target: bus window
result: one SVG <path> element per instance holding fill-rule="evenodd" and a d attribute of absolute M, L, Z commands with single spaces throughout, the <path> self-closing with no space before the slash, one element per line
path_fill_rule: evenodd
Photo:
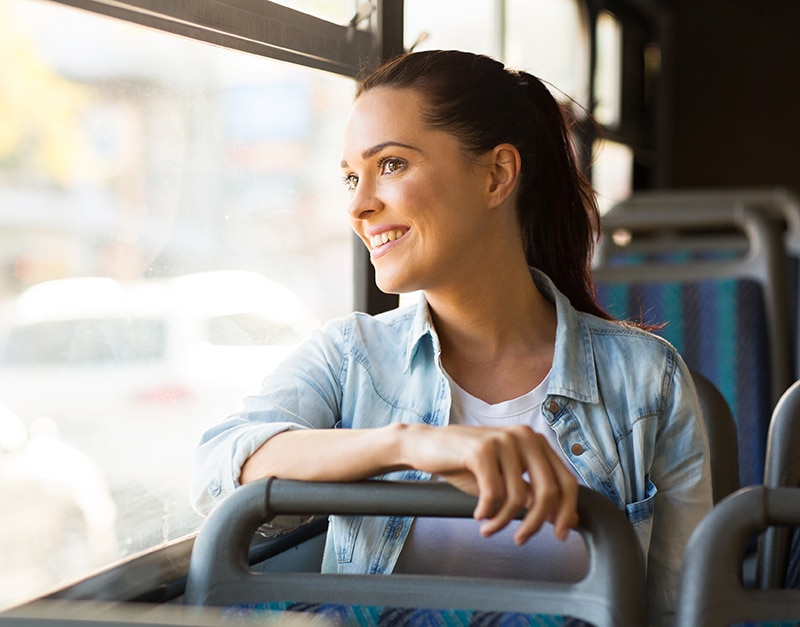
<path fill-rule="evenodd" d="M 356 0 L 272 0 L 273 2 L 301 12 L 315 16 L 328 21 L 340 24 L 347 24 L 356 13 L 356 5 L 360 3 Z"/>
<path fill-rule="evenodd" d="M 242 396 L 257 389 L 263 377 L 321 321 L 352 310 L 352 237 L 345 211 L 347 195 L 340 181 L 340 133 L 354 93 L 351 79 L 208 45 L 54 3 L 31 0 L 1 0 L 0 5 L 0 477 L 0 607 L 6 607 L 83 576 L 105 564 L 191 533 L 201 521 L 187 503 L 193 454 L 202 431 L 236 410 Z"/>
<path fill-rule="evenodd" d="M 598 16 L 596 24 L 596 49 L 597 59 L 595 75 L 595 95 L 596 103 L 593 113 L 597 122 L 605 126 L 615 127 L 619 125 L 621 120 L 622 74 L 622 25 L 613 15 L 607 12 L 601 12 Z"/>
<path fill-rule="evenodd" d="M 582 106 L 588 109 L 589 63 L 588 45 L 589 41 L 586 20 L 578 0 L 540 0 L 533 2 L 522 0 L 509 0 L 506 4 L 505 27 L 505 61 L 508 66 L 528 71 L 556 87 L 556 97 L 562 102 L 565 98 L 559 91 L 577 101 Z"/>
<path fill-rule="evenodd" d="M 594 157 L 591 173 L 592 183 L 597 195 L 598 206 L 601 214 L 605 213 L 615 204 L 629 197 L 632 192 L 633 152 L 629 146 L 614 141 L 601 139 L 595 142 L 593 151 Z"/>
<path fill-rule="evenodd" d="M 464 3 L 450 0 L 432 3 L 421 0 L 405 0 L 405 47 L 424 50 L 453 48 L 486 54 L 503 61 L 511 67 L 526 70 L 549 82 L 559 90 L 585 106 L 588 100 L 588 35 L 583 13 L 578 0 L 538 0 L 534 3 L 524 0 L 486 0 L 470 3 L 468 10 L 464 8 Z"/>
<path fill-rule="evenodd" d="M 616 17 L 609 12 L 603 11 L 598 15 L 595 27 L 597 60 L 594 79 L 595 103 L 593 114 L 596 121 L 607 129 L 618 129 L 622 122 L 622 25 Z M 600 139 L 593 143 L 592 183 L 597 193 L 598 203 L 601 213 L 605 213 L 614 204 L 627 198 L 633 190 L 633 151 L 631 147 L 616 141 Z"/>
<path fill-rule="evenodd" d="M 497 2 L 493 0 L 482 0 L 469 2 L 468 8 L 461 0 L 437 0 L 433 2 L 426 0 L 404 0 L 404 36 L 406 49 L 423 50 L 446 49 L 457 49 L 484 54 L 500 59 L 502 58 L 501 30 L 502 26 L 501 15 L 497 10 Z"/>

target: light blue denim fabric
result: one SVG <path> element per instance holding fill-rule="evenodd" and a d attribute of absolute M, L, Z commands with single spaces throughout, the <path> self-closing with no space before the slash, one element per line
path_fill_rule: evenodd
<path fill-rule="evenodd" d="M 589 487 L 601 492 L 629 516 L 647 559 L 649 605 L 655 624 L 669 624 L 676 600 L 683 550 L 695 525 L 712 506 L 710 470 L 706 436 L 693 382 L 684 362 L 667 342 L 640 329 L 577 312 L 544 274 L 532 268 L 537 287 L 557 305 L 557 327 L 555 351 L 548 389 L 542 409 L 566 456 Z M 441 368 L 439 343 L 424 299 L 417 305 L 373 316 L 358 313 L 327 323 L 266 379 L 260 394 L 245 398 L 244 410 L 206 432 L 199 445 L 192 497 L 195 507 L 204 514 L 237 486 L 242 463 L 270 437 L 285 430 L 312 428 L 372 428 L 399 422 L 447 425 L 451 403 L 449 386 Z M 348 573 L 391 573 L 413 520 L 394 517 L 336 517 L 332 522 L 324 569 Z M 426 472 L 406 471 L 387 474 L 389 479 L 428 479 Z"/>

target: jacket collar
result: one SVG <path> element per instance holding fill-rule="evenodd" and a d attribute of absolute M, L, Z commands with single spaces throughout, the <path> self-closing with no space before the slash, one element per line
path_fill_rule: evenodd
<path fill-rule="evenodd" d="M 557 325 L 554 357 L 547 394 L 565 396 L 582 402 L 599 403 L 599 395 L 596 368 L 590 331 L 582 314 L 573 308 L 567 298 L 555 286 L 549 277 L 536 268 L 530 268 L 531 275 L 538 288 L 546 298 L 555 304 L 557 315 Z M 407 338 L 404 366 L 404 372 L 408 371 L 423 339 L 431 342 L 433 353 L 438 362 L 440 353 L 440 345 L 424 295 L 420 295 Z"/>
<path fill-rule="evenodd" d="M 582 402 L 599 403 L 599 394 L 591 334 L 583 315 L 573 308 L 568 298 L 557 289 L 549 277 L 537 269 L 531 267 L 531 274 L 537 286 L 544 296 L 556 304 L 557 320 L 556 338 L 553 363 L 547 393 L 573 398 Z"/>
<path fill-rule="evenodd" d="M 408 371 L 420 345 L 424 338 L 427 338 L 432 344 L 437 361 L 439 360 L 440 350 L 440 345 L 438 337 L 433 326 L 432 320 L 427 302 L 421 292 L 417 303 L 411 327 L 408 334 L 404 364 L 404 373 Z"/>

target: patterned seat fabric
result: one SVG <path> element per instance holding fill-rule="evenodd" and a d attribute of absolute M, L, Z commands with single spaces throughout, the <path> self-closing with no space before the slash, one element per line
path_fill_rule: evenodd
<path fill-rule="evenodd" d="M 668 340 L 681 354 L 689 367 L 711 380 L 721 392 L 730 406 L 737 425 L 741 485 L 759 484 L 763 479 L 767 436 L 772 406 L 769 343 L 763 286 L 756 281 L 743 278 L 728 279 L 610 283 L 597 282 L 598 300 L 607 311 L 616 318 L 663 326 L 653 331 Z M 628 263 L 645 260 L 637 256 L 626 259 Z"/>
<path fill-rule="evenodd" d="M 285 612 L 298 612 L 311 613 L 320 617 L 324 625 L 355 627 L 552 627 L 558 626 L 573 627 L 592 627 L 587 622 L 564 616 L 536 615 L 508 612 L 489 612 L 465 610 L 406 608 L 352 605 L 299 603 L 289 601 L 233 605 L 225 608 L 224 617 L 237 619 L 257 618 Z"/>

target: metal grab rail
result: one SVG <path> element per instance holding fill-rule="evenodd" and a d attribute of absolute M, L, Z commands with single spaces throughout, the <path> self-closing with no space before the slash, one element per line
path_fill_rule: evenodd
<path fill-rule="evenodd" d="M 198 535 L 192 555 L 184 600 L 189 605 L 223 605 L 288 600 L 298 602 L 395 607 L 454 608 L 488 611 L 570 615 L 600 625 L 643 625 L 646 621 L 644 561 L 638 540 L 626 516 L 602 495 L 580 486 L 578 505 L 580 521 L 578 529 L 587 543 L 590 565 L 586 578 L 574 583 L 563 583 L 445 576 L 399 575 L 386 576 L 307 573 L 254 573 L 247 564 L 247 548 L 257 527 L 278 514 L 313 514 L 471 517 L 477 501 L 446 483 L 369 481 L 354 483 L 321 483 L 266 479 L 240 487 L 213 511 Z"/>

